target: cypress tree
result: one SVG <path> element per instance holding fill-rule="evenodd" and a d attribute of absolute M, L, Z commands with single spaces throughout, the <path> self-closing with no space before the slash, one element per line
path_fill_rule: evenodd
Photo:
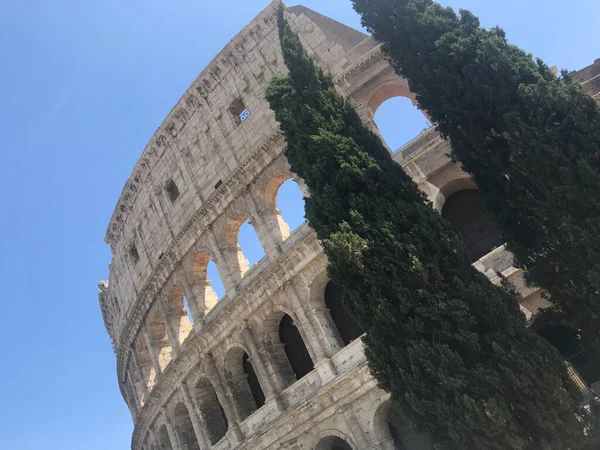
<path fill-rule="evenodd" d="M 454 156 L 473 177 L 479 187 L 488 207 L 500 223 L 504 237 L 530 282 L 547 290 L 553 307 L 549 312 L 554 318 L 578 329 L 594 354 L 600 352 L 598 337 L 600 319 L 600 107 L 566 72 L 557 78 L 543 62 L 509 43 L 500 28 L 482 29 L 476 16 L 463 9 L 459 14 L 431 0 L 352 0 L 355 10 L 362 15 L 362 23 L 383 45 L 383 50 L 399 75 L 406 78 L 420 106 L 433 119 L 442 135 L 450 140 Z"/>
<path fill-rule="evenodd" d="M 574 415 L 580 398 L 557 352 L 527 327 L 515 294 L 492 283 L 472 267 L 464 245 L 449 224 L 431 206 L 408 175 L 393 160 L 379 138 L 364 126 L 353 107 L 336 91 L 332 79 L 315 64 L 285 20 L 282 8 L 279 14 L 279 33 L 288 76 L 271 79 L 266 94 L 287 142 L 286 155 L 293 171 L 303 178 L 312 193 L 306 200 L 306 216 L 327 253 L 329 277 L 342 288 L 344 305 L 367 331 L 364 340 L 369 367 L 381 387 L 391 393 L 392 401 L 418 430 L 430 437 L 435 449 L 556 449 L 581 448 L 582 425 Z"/>

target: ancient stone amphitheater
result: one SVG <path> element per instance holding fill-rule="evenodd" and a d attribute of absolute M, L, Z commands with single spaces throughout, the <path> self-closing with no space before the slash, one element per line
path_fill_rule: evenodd
<path fill-rule="evenodd" d="M 123 190 L 105 236 L 113 254 L 109 280 L 99 283 L 101 311 L 117 357 L 118 383 L 135 423 L 131 446 L 132 450 L 169 449 L 421 449 L 422 441 L 390 407 L 387 394 L 378 388 L 367 367 L 360 338 L 361 330 L 343 310 L 337 287 L 327 282 L 326 259 L 312 230 L 305 223 L 291 233 L 276 204 L 279 187 L 288 179 L 294 179 L 305 196 L 309 195 L 301 180 L 291 173 L 283 153 L 285 144 L 263 94 L 269 78 L 285 73 L 276 27 L 276 0 L 245 27 L 213 60 L 186 91 L 148 143 Z M 393 154 L 440 211 L 463 235 L 471 251 L 475 266 L 496 282 L 505 277 L 515 283 L 523 295 L 523 312 L 532 318 L 543 301 L 539 290 L 526 287 L 508 252 L 503 247 L 496 224 L 487 214 L 472 179 L 447 157 L 448 145 L 430 128 Z M 367 125 L 377 132 L 373 114 L 384 101 L 397 95 L 412 98 L 406 82 L 395 74 L 382 55 L 378 44 L 370 37 L 301 6 L 287 8 L 289 19 L 306 47 L 333 76 L 338 87 L 350 99 Z M 238 241 L 238 231 L 244 222 L 252 223 L 266 256 L 250 268 Z M 226 294 L 218 299 L 206 272 L 210 260 L 216 263 Z M 582 80 L 597 85 L 600 62 L 581 71 Z M 594 380 L 584 379 L 584 365 L 578 369 L 583 390 Z"/>

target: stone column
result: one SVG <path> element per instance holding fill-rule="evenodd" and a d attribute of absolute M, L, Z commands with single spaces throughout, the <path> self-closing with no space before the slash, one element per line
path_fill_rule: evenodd
<path fill-rule="evenodd" d="M 211 226 L 209 226 L 207 234 L 211 247 L 213 250 L 219 272 L 227 295 L 231 298 L 237 294 L 237 285 L 241 279 L 240 274 L 233 274 L 230 268 L 228 258 L 224 254 L 218 243 Z M 235 268 L 239 265 L 236 261 Z M 235 246 L 237 251 L 237 242 Z M 236 254 L 236 260 L 237 258 L 237 253 Z"/>
<path fill-rule="evenodd" d="M 170 442 L 173 450 L 181 450 L 181 447 L 174 429 L 173 424 L 167 412 L 164 408 L 161 412 L 165 423 Z"/>
<path fill-rule="evenodd" d="M 276 224 L 269 221 L 268 215 L 270 212 L 267 208 L 259 209 L 251 193 L 246 191 L 249 209 L 253 216 L 255 225 L 255 231 L 265 251 L 266 256 L 272 261 L 276 259 L 281 253 L 281 249 L 280 245 L 283 241 L 282 236 L 275 230 Z"/>
<path fill-rule="evenodd" d="M 172 359 L 176 358 L 179 352 L 180 345 L 178 336 L 175 334 L 168 309 L 165 303 L 166 294 L 162 291 L 158 300 L 159 308 L 161 313 L 164 318 L 165 328 L 168 340 L 171 346 L 172 350 Z"/>
<path fill-rule="evenodd" d="M 190 307 L 193 320 L 195 324 L 204 318 L 205 311 L 204 310 L 204 305 L 200 306 L 200 299 L 204 297 L 195 287 L 195 283 L 191 284 L 190 278 L 187 272 L 184 268 L 180 267 L 176 270 L 181 275 L 180 279 L 184 289 L 188 303 Z"/>
<path fill-rule="evenodd" d="M 129 350 L 131 350 L 132 358 L 135 367 L 139 374 L 140 378 L 140 382 L 142 386 L 147 393 L 148 389 L 148 385 L 144 382 L 145 376 L 142 366 L 139 360 L 139 357 L 136 350 L 134 345 L 134 347 Z"/>
<path fill-rule="evenodd" d="M 183 382 L 180 389 L 191 420 L 197 441 L 201 450 L 209 449 L 211 445 L 209 440 L 204 433 L 204 429 L 203 427 L 201 418 L 189 392 L 188 386 Z"/>
<path fill-rule="evenodd" d="M 149 428 L 149 430 L 150 436 L 154 443 L 156 449 L 162 450 L 162 448 L 160 440 L 156 435 L 155 431 L 151 428 Z"/>
<path fill-rule="evenodd" d="M 357 448 L 361 449 L 365 449 L 372 448 L 372 443 L 368 435 L 364 431 L 359 421 L 354 413 L 351 403 L 343 406 L 337 410 L 337 414 L 341 415 L 345 420 L 348 426 L 351 431 L 353 437 Z"/>
<path fill-rule="evenodd" d="M 149 325 L 146 323 L 143 331 L 145 340 L 151 360 L 157 376 L 161 373 L 161 368 L 158 359 L 157 355 L 155 353 L 150 333 L 148 329 Z"/>
<path fill-rule="evenodd" d="M 128 396 L 133 400 L 132 409 L 134 410 L 135 416 L 137 416 L 139 412 L 139 407 L 141 407 L 142 406 L 137 394 L 137 392 L 134 385 L 132 380 L 129 374 L 127 376 L 127 386 Z"/>
<path fill-rule="evenodd" d="M 301 334 L 306 343 L 313 351 L 313 355 L 316 359 L 316 362 L 324 358 L 328 358 L 329 356 L 326 351 L 320 335 L 316 330 L 312 320 L 307 315 L 303 303 L 300 299 L 293 282 L 289 280 L 281 287 L 284 289 L 284 293 L 289 296 L 293 307 L 305 332 Z M 307 339 L 313 337 L 318 339 Z"/>
<path fill-rule="evenodd" d="M 222 406 L 229 423 L 229 428 L 235 435 L 239 442 L 243 442 L 244 436 L 239 427 L 240 418 L 239 413 L 234 403 L 231 391 L 227 386 L 218 370 L 214 361 L 214 357 L 211 353 L 207 353 L 207 364 L 208 374 L 213 383 L 214 388 L 218 398 Z"/>
<path fill-rule="evenodd" d="M 337 371 L 333 363 L 329 358 L 336 352 L 335 348 L 327 337 L 322 331 L 320 327 L 322 318 L 317 314 L 311 313 L 309 317 L 305 312 L 302 302 L 292 281 L 288 281 L 289 288 L 285 291 L 289 296 L 300 321 L 302 326 L 299 330 L 305 329 L 304 333 L 301 332 L 304 342 L 308 344 L 307 348 L 312 348 L 314 357 L 314 365 L 324 384 L 331 380 L 337 375 Z"/>
<path fill-rule="evenodd" d="M 333 321 L 329 309 L 323 306 L 309 309 L 307 314 L 317 331 L 317 336 L 321 338 L 320 341 L 326 356 L 330 358 L 344 347 L 343 342 L 337 337 L 338 333 L 337 327 Z"/>
<path fill-rule="evenodd" d="M 278 377 L 276 371 L 271 367 L 269 371 L 270 362 L 265 362 L 263 353 L 261 352 L 248 323 L 244 320 L 242 327 L 241 336 L 251 352 L 250 361 L 258 375 L 261 382 L 261 387 L 265 396 L 265 400 L 268 401 L 272 399 L 275 400 L 278 407 L 283 408 L 279 394 L 284 388 L 283 380 Z"/>

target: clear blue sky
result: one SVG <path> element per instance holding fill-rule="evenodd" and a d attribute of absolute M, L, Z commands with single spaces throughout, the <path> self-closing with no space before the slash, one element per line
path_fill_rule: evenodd
<path fill-rule="evenodd" d="M 97 282 L 107 277 L 110 250 L 103 242 L 105 230 L 123 185 L 147 141 L 186 88 L 209 61 L 269 0 L 103 0 L 6 0 L 0 3 L 0 125 L 2 132 L 0 163 L 0 195 L 2 262 L 2 353 L 0 357 L 0 450 L 127 450 L 133 423 L 117 388 L 114 357 L 97 302 Z M 500 24 L 507 30 L 510 40 L 559 68 L 577 69 L 592 63 L 600 54 L 597 19 L 600 15 L 599 0 L 540 0 L 518 1 L 451 0 L 443 3 L 469 8 L 479 15 L 486 26 Z M 402 143 L 423 126 L 423 119 L 402 115 L 397 102 L 389 102 L 378 112 L 377 121 L 394 149 Z M 306 0 L 303 4 L 357 28 L 360 22 L 347 0 Z"/>

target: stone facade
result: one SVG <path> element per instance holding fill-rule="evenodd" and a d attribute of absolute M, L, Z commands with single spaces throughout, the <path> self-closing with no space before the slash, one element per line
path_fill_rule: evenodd
<path fill-rule="evenodd" d="M 309 195 L 301 179 L 292 174 L 283 155 L 284 142 L 263 93 L 270 77 L 285 74 L 276 28 L 276 10 L 280 2 L 275 0 L 232 40 L 194 81 L 150 140 L 124 188 L 105 236 L 113 254 L 109 280 L 99 283 L 99 297 L 104 320 L 116 354 L 118 383 L 135 423 L 131 446 L 132 450 L 169 449 L 393 449 L 401 440 L 407 448 L 420 449 L 420 441 L 389 408 L 388 395 L 377 387 L 366 366 L 360 338 L 345 339 L 334 307 L 325 299 L 327 290 L 326 259 L 313 232 L 305 223 L 291 233 L 275 204 L 278 190 L 284 180 L 295 179 L 305 196 Z M 303 7 L 288 7 L 288 18 L 301 37 L 304 45 L 333 76 L 339 89 L 353 102 L 364 121 L 377 132 L 373 116 L 380 104 L 394 96 L 413 98 L 406 82 L 394 73 L 372 38 Z M 393 154 L 441 213 L 447 198 L 460 191 L 477 189 L 470 177 L 448 158 L 448 145 L 431 128 Z M 539 290 L 527 287 L 504 247 L 499 245 L 474 264 L 497 283 L 504 278 L 514 281 L 523 295 L 522 310 L 531 318 L 544 301 Z M 238 231 L 246 220 L 252 224 L 267 256 L 250 268 L 238 243 Z M 215 262 L 227 293 L 218 300 L 206 271 L 210 259 Z M 311 369 L 299 374 L 293 358 L 305 351 Z M 292 323 L 293 345 L 282 337 L 284 323 Z"/>

